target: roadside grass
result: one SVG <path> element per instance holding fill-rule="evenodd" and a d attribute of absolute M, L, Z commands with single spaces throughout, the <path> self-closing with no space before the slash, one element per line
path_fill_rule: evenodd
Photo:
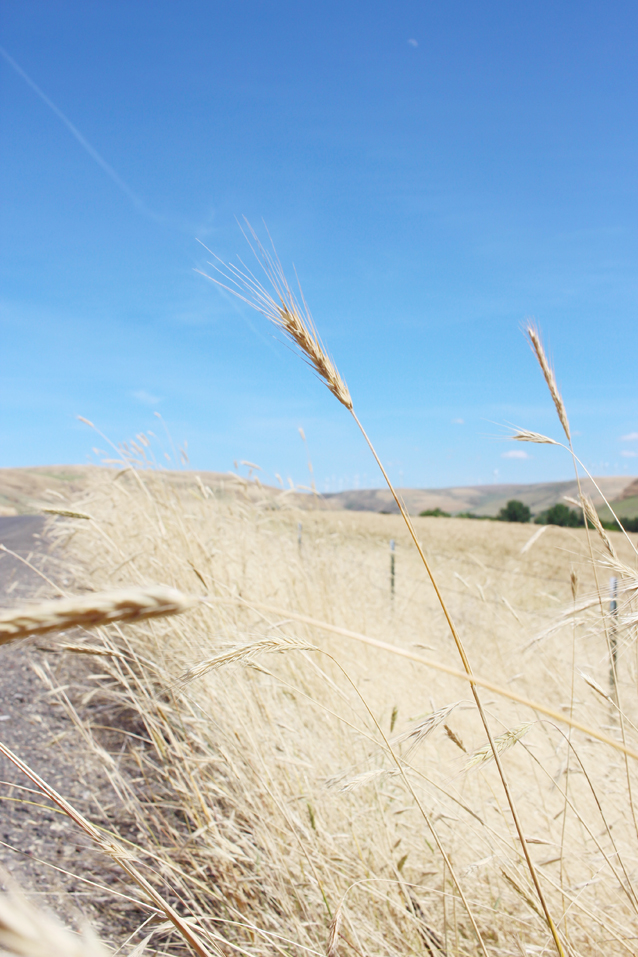
<path fill-rule="evenodd" d="M 52 530 L 76 564 L 87 568 L 84 589 L 159 584 L 207 599 L 180 617 L 95 629 L 83 641 L 111 654 L 92 657 L 83 714 L 86 737 L 98 753 L 117 755 L 108 772 L 137 828 L 135 856 L 146 877 L 197 930 L 210 952 L 263 954 L 325 952 L 337 912 L 340 925 L 331 947 L 344 954 L 481 953 L 454 879 L 436 846 L 428 819 L 444 849 L 489 954 L 539 953 L 551 945 L 492 762 L 466 767 L 487 742 L 467 683 L 254 606 L 266 604 L 366 634 L 441 661 L 453 661 L 453 641 L 399 516 L 297 510 L 252 488 L 234 497 L 218 496 L 194 480 L 177 488 L 158 473 L 137 471 L 113 479 L 102 474 L 76 507 L 94 516 L 94 523 L 55 517 Z M 617 710 L 580 673 L 609 695 L 609 659 L 604 630 L 585 530 L 551 528 L 522 555 L 533 527 L 424 517 L 413 521 L 478 673 L 620 740 Z M 484 701 L 496 738 L 531 722 L 526 734 L 501 755 L 553 918 L 572 954 L 636 953 L 636 839 L 626 772 L 636 790 L 635 763 L 586 735 L 542 718 L 519 704 L 487 694 Z M 631 601 L 636 582 L 627 575 L 617 622 L 619 698 L 628 744 L 636 746 L 636 664 Z M 180 937 L 158 918 L 155 935 L 174 953 L 180 953 Z M 389 590 L 389 536 L 397 540 L 395 596 Z M 619 533 L 610 533 L 620 559 L 630 566 L 632 550 Z M 576 602 L 571 597 L 570 572 L 579 576 Z M 299 518 L 304 518 L 301 550 L 296 537 Z M 610 572 L 598 568 L 599 586 Z"/>

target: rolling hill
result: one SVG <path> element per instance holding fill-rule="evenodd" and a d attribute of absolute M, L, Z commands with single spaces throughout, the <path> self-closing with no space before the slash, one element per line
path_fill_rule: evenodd
<path fill-rule="evenodd" d="M 495 516 L 509 499 L 517 499 L 525 503 L 535 514 L 563 500 L 564 496 L 576 497 L 578 492 L 575 480 L 570 481 L 527 484 L 498 484 L 430 489 L 403 488 L 399 490 L 410 513 L 417 514 L 423 510 L 439 508 L 448 513 L 471 512 L 479 516 Z M 118 472 L 93 466 L 62 465 L 0 470 L 0 515 L 38 511 L 43 502 L 49 504 L 62 503 L 77 494 L 90 483 L 92 473 L 103 471 Z M 317 507 L 332 510 L 366 511 L 380 513 L 396 513 L 398 509 L 387 489 L 365 489 L 315 496 L 300 492 L 287 492 L 261 485 L 262 493 L 271 494 L 275 503 L 283 494 L 286 501 L 302 508 Z M 240 489 L 249 490 L 252 495 L 258 493 L 257 485 L 229 473 L 183 471 L 163 472 L 162 476 L 177 484 L 198 480 L 221 494 L 233 494 Z M 603 493 L 622 516 L 631 517 L 638 515 L 638 478 L 625 476 L 606 477 L 595 479 Z M 608 512 L 600 495 L 590 480 L 583 480 L 583 488 L 604 517 Z"/>

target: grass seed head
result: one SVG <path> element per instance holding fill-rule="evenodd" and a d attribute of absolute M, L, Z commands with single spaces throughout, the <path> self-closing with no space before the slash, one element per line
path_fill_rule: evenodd
<path fill-rule="evenodd" d="M 330 927 L 326 951 L 326 957 L 336 957 L 339 934 L 342 918 L 342 913 L 343 901 L 341 901 L 331 922 Z"/>
<path fill-rule="evenodd" d="M 599 695 L 607 700 L 610 700 L 610 696 L 592 677 L 581 671 L 580 674 L 583 679 L 587 685 Z"/>
<path fill-rule="evenodd" d="M 92 517 L 86 513 L 69 509 L 46 507 L 40 510 L 44 513 L 59 516 L 78 519 L 91 520 Z"/>
<path fill-rule="evenodd" d="M 462 740 L 447 724 L 444 724 L 444 729 L 446 734 L 461 751 L 467 752 Z"/>
<path fill-rule="evenodd" d="M 250 664 L 258 655 L 265 653 L 282 652 L 293 650 L 314 650 L 315 646 L 308 643 L 282 637 L 270 637 L 240 646 L 235 646 L 217 655 L 200 662 L 188 669 L 178 680 L 178 686 L 183 686 L 199 678 L 212 671 L 231 664 L 238 663 Z"/>
<path fill-rule="evenodd" d="M 528 733 L 534 722 L 528 722 L 508 730 L 501 735 L 493 739 L 496 750 L 499 755 L 512 747 L 524 736 Z M 470 769 L 482 766 L 490 762 L 494 756 L 491 745 L 489 743 L 472 752 L 463 769 L 466 771 Z"/>
<path fill-rule="evenodd" d="M 571 441 L 570 429 L 565 406 L 557 385 L 554 372 L 547 358 L 540 335 L 539 331 L 533 323 L 529 323 L 526 330 L 526 333 L 540 366 L 551 395 L 555 405 L 558 416 L 568 441 Z"/>
<path fill-rule="evenodd" d="M 195 601 L 174 589 L 158 586 L 150 586 L 114 590 L 56 601 L 51 601 L 6 612 L 0 615 L 0 644 L 34 635 L 63 630 L 76 626 L 91 627 L 118 622 L 134 622 L 151 618 L 180 614 L 192 607 Z"/>
<path fill-rule="evenodd" d="M 350 778 L 344 775 L 340 775 L 327 781 L 325 785 L 329 788 L 334 788 L 343 793 L 349 793 L 355 791 L 372 783 L 379 782 L 388 777 L 396 776 L 399 773 L 397 769 L 377 769 L 369 771 L 363 772 Z"/>
<path fill-rule="evenodd" d="M 578 591 L 578 586 L 579 582 L 577 572 L 573 569 L 571 569 L 570 574 L 570 582 L 572 597 L 574 601 L 576 600 Z"/>
<path fill-rule="evenodd" d="M 528 442 L 540 444 L 558 444 L 556 441 L 542 434 L 528 430 L 521 429 L 511 436 L 512 440 L 524 442 Z"/>
<path fill-rule="evenodd" d="M 581 494 L 580 499 L 580 503 L 586 517 L 596 529 L 605 547 L 613 559 L 617 558 L 616 552 L 605 530 L 602 525 L 601 521 L 591 499 L 586 494 Z"/>
<path fill-rule="evenodd" d="M 293 344 L 336 398 L 350 411 L 354 406 L 347 386 L 325 348 L 318 334 L 311 315 L 300 291 L 300 302 L 289 285 L 275 251 L 271 253 L 263 247 L 252 227 L 247 223 L 250 245 L 265 273 L 272 290 L 268 290 L 242 263 L 240 268 L 232 264 L 211 265 L 224 278 L 224 283 L 214 276 L 201 273 L 264 315 Z"/>
<path fill-rule="evenodd" d="M 428 715 L 414 727 L 391 740 L 392 745 L 410 741 L 410 744 L 403 756 L 407 758 L 430 734 L 446 720 L 449 714 L 461 703 L 457 701 Z"/>

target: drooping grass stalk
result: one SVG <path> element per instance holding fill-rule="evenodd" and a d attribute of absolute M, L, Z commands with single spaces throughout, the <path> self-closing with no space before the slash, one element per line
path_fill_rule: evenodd
<path fill-rule="evenodd" d="M 591 737 L 638 761 L 638 753 L 630 747 L 567 715 L 517 693 L 473 672 L 469 675 L 465 672 L 412 651 L 333 624 L 274 605 L 234 597 L 232 598 L 207 598 L 201 600 L 203 605 L 239 605 L 243 607 L 276 615 L 283 619 L 296 621 L 321 630 L 349 638 L 433 669 L 485 689 L 528 708 Z"/>
<path fill-rule="evenodd" d="M 526 333 L 543 373 L 568 443 L 567 447 L 572 459 L 582 509 L 591 564 L 596 584 L 602 623 L 609 656 L 612 675 L 618 709 L 622 742 L 626 743 L 625 723 L 620 703 L 616 664 L 603 605 L 603 601 L 589 531 L 589 521 L 594 525 L 600 537 L 613 559 L 617 558 L 614 549 L 591 502 L 583 493 L 578 466 L 579 464 L 594 484 L 634 552 L 638 555 L 638 551 L 624 529 L 620 520 L 595 481 L 576 454 L 573 445 L 569 423 L 564 402 L 558 388 L 553 370 L 547 357 L 539 331 L 534 323 L 527 323 Z M 635 832 L 638 839 L 638 821 L 633 796 L 628 761 L 625 753 L 624 760 L 629 802 Z"/>
<path fill-rule="evenodd" d="M 66 596 L 66 592 L 52 581 L 42 572 L 29 561 L 4 545 L 0 543 L 0 552 L 3 552 L 9 555 L 16 560 L 18 560 L 41 578 L 57 593 L 62 596 Z"/>
<path fill-rule="evenodd" d="M 287 339 L 340 403 L 349 411 L 362 434 L 389 488 L 431 582 L 451 633 L 466 674 L 471 678 L 472 668 L 461 638 L 418 539 L 411 520 L 354 408 L 349 390 L 320 339 L 302 294 L 299 301 L 289 285 L 274 249 L 272 254 L 264 248 L 251 226 L 245 223 L 251 238 L 248 240 L 270 283 L 274 294 L 268 291 L 245 265 L 225 264 L 215 256 L 220 266 L 210 263 L 224 280 L 201 273 L 264 315 Z M 544 916 L 560 957 L 566 956 L 534 866 L 497 748 L 475 683 L 471 682 L 472 693 L 489 742 L 524 855 Z M 553 378 L 549 375 L 554 387 L 553 395 L 559 395 Z M 546 379 L 551 371 L 547 363 Z M 567 422 L 564 410 L 561 420 Z M 568 424 L 564 426 L 569 439 Z"/>

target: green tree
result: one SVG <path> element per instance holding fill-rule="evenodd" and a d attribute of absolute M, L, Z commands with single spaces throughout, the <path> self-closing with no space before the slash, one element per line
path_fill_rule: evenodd
<path fill-rule="evenodd" d="M 531 512 L 528 506 L 518 500 L 509 500 L 504 508 L 498 513 L 497 520 L 510 522 L 525 523 L 529 522 L 531 518 Z"/>
<path fill-rule="evenodd" d="M 535 524 L 554 525 L 564 527 L 582 527 L 584 523 L 581 514 L 562 503 L 558 503 L 539 514 L 535 520 Z"/>
<path fill-rule="evenodd" d="M 419 513 L 419 517 L 450 517 L 450 513 L 444 511 L 437 507 L 438 508 L 424 510 Z"/>

